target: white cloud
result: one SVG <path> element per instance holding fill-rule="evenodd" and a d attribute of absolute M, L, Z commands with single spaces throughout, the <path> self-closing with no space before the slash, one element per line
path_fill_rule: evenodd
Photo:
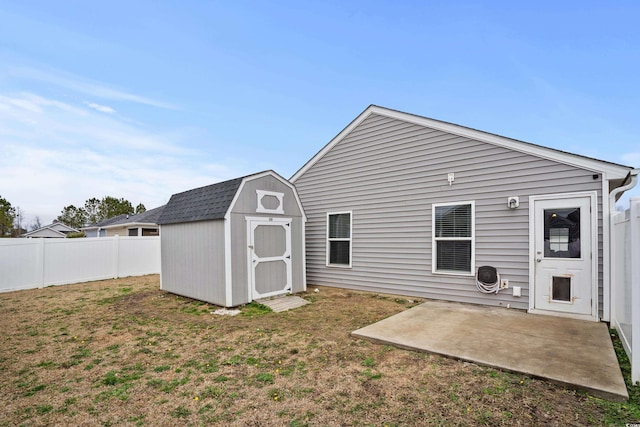
<path fill-rule="evenodd" d="M 91 108 L 92 108 L 98 111 L 110 114 L 115 114 L 116 110 L 108 106 L 101 105 L 96 103 L 92 103 L 86 102 L 85 104 Z"/>
<path fill-rule="evenodd" d="M 124 101 L 166 109 L 178 109 L 174 105 L 143 96 L 134 94 L 65 72 L 50 69 L 44 70 L 32 67 L 11 67 L 6 70 L 6 75 L 11 78 L 18 79 L 28 79 L 47 83 L 55 85 L 80 93 L 94 97 L 119 101 Z"/>
<path fill-rule="evenodd" d="M 173 129 L 170 133 L 162 133 L 115 114 L 105 114 L 99 109 L 87 109 L 69 102 L 63 102 L 31 93 L 0 94 L 0 140 L 3 144 L 0 159 L 0 195 L 25 212 L 25 221 L 30 222 L 37 214 L 43 224 L 52 221 L 67 204 L 82 206 L 87 198 L 108 196 L 123 197 L 135 204 L 143 202 L 148 209 L 166 203 L 171 194 L 244 174 L 248 170 L 239 162 L 234 161 L 229 164 L 222 159 L 211 162 L 200 152 L 189 148 L 187 144 L 191 137 L 191 132 Z"/>

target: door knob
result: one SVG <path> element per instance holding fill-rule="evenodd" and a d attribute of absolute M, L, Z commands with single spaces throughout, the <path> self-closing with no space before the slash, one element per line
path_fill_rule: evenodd
<path fill-rule="evenodd" d="M 537 258 L 536 260 L 539 264 L 542 260 L 541 258 Z"/>

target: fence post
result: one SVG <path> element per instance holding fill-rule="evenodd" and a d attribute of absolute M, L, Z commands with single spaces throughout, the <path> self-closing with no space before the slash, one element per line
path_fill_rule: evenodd
<path fill-rule="evenodd" d="M 38 272 L 37 281 L 37 287 L 44 287 L 45 283 L 45 238 L 38 238 L 38 243 L 36 249 L 37 253 L 36 260 L 36 264 L 35 269 L 36 267 Z"/>
<path fill-rule="evenodd" d="M 618 219 L 621 214 L 620 212 L 612 212 L 610 215 L 610 240 L 611 242 L 609 246 L 610 256 L 610 295 L 610 319 L 611 325 L 617 325 L 617 309 L 616 305 L 617 301 L 617 288 L 616 283 L 618 283 L 618 250 L 619 240 L 617 237 Z"/>
<path fill-rule="evenodd" d="M 118 278 L 119 276 L 119 244 L 120 246 L 119 239 L 119 235 L 115 235 L 113 239 L 113 246 L 114 244 L 113 251 L 113 278 Z"/>
<path fill-rule="evenodd" d="M 640 380 L 640 197 L 630 199 L 630 220 L 629 227 L 630 242 L 631 282 L 631 306 L 632 328 L 631 332 L 632 338 L 631 367 L 632 381 L 634 384 Z"/>

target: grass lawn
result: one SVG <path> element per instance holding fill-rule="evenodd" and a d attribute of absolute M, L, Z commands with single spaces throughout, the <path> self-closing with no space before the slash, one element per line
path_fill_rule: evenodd
<path fill-rule="evenodd" d="M 133 425 L 137 426 L 210 425 L 275 426 L 338 425 L 387 426 L 434 425 L 622 425 L 640 421 L 640 386 L 629 387 L 631 400 L 623 404 L 602 400 L 546 382 L 442 357 L 397 349 L 350 337 L 349 332 L 414 306 L 419 300 L 327 288 L 301 295 L 313 303 L 285 313 L 273 313 L 258 304 L 246 305 L 236 317 L 214 315 L 215 306 L 159 291 L 159 276 L 144 276 L 0 294 L 0 373 L 0 426 L 28 425 Z"/>

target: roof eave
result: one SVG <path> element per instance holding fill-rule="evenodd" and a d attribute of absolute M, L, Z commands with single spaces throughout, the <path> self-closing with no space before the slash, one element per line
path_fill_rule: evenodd
<path fill-rule="evenodd" d="M 590 158 L 549 148 L 458 125 L 373 105 L 370 105 L 346 127 L 327 144 L 289 179 L 293 183 L 332 149 L 337 144 L 342 140 L 356 127 L 372 114 L 376 114 L 427 127 L 463 137 L 488 143 L 565 164 L 603 174 L 606 179 L 618 179 L 623 178 L 634 168 L 604 161 Z"/>

